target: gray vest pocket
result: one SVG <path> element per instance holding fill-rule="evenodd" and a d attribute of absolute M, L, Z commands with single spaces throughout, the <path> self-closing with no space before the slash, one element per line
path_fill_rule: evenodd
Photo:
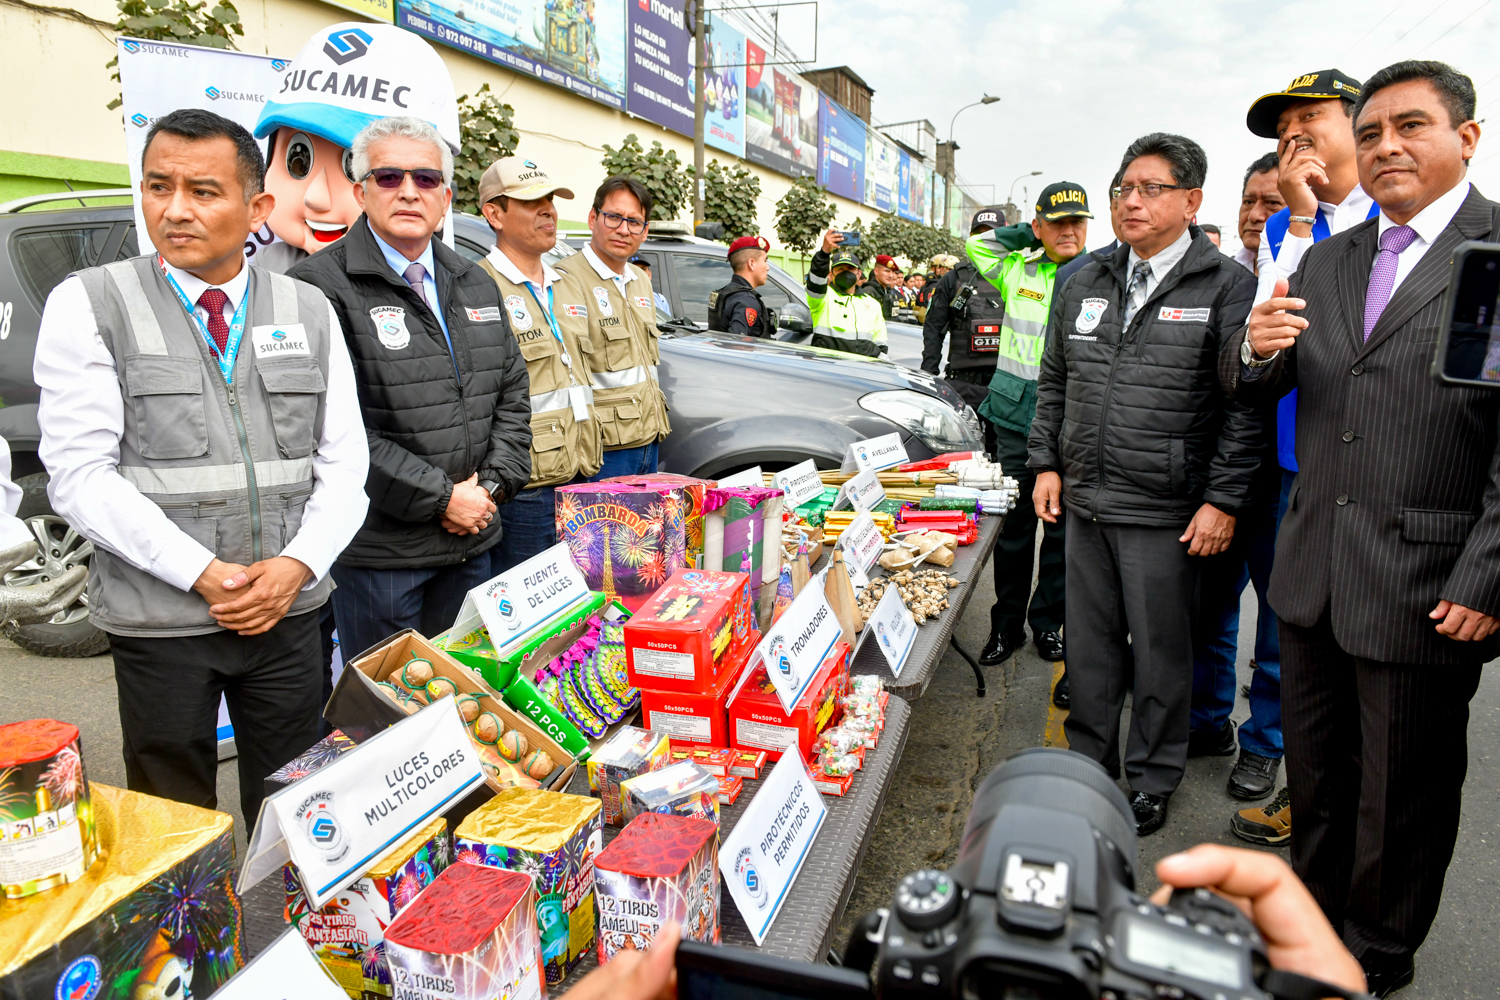
<path fill-rule="evenodd" d="M 208 454 L 209 444 L 203 388 L 203 367 L 198 360 L 159 355 L 130 355 L 125 358 L 126 383 L 139 430 L 140 450 L 143 457 L 153 459 L 177 459 L 199 457 Z"/>
<path fill-rule="evenodd" d="M 257 369 L 267 393 L 268 402 L 280 454 L 286 458 L 302 458 L 311 455 L 314 449 L 317 408 L 326 386 L 322 372 L 315 358 L 306 357 L 257 362 Z"/>

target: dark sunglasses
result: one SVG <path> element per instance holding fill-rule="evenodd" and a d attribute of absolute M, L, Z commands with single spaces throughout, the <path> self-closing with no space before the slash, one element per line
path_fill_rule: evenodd
<path fill-rule="evenodd" d="M 389 189 L 394 189 L 402 186 L 406 174 L 410 174 L 416 186 L 423 190 L 433 190 L 442 186 L 445 181 L 441 170 L 427 168 L 407 169 L 391 167 L 372 168 L 366 175 L 364 179 L 373 179 L 378 187 Z"/>

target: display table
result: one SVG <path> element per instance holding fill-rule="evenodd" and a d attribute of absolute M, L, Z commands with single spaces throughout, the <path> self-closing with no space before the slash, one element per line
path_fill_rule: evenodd
<path fill-rule="evenodd" d="M 944 570 L 960 579 L 959 585 L 948 592 L 949 607 L 937 617 L 920 626 L 900 679 L 894 677 L 884 656 L 875 644 L 863 642 L 863 630 L 851 667 L 851 673 L 881 676 L 888 690 L 908 701 L 914 701 L 925 693 L 950 643 L 969 662 L 975 673 L 979 695 L 984 695 L 983 675 L 972 654 L 958 646 L 953 639 L 954 632 L 967 607 L 997 541 L 1004 522 L 1004 516 L 986 516 L 979 519 L 979 535 L 974 543 L 957 549 L 953 565 Z M 886 571 L 877 567 L 871 578 L 883 576 Z"/>
<path fill-rule="evenodd" d="M 858 772 L 848 793 L 842 797 L 822 796 L 829 813 L 780 912 L 760 950 L 776 957 L 816 963 L 824 960 L 830 948 L 844 944 L 833 939 L 851 894 L 857 873 L 880 816 L 887 791 L 908 736 L 911 708 L 902 698 L 892 696 L 886 710 L 886 726 L 878 747 L 868 752 L 864 767 Z M 730 894 L 721 888 L 722 943 L 754 948 L 754 942 Z M 735 805 L 721 807 L 721 832 L 727 836 L 764 781 L 747 779 Z M 556 996 L 578 982 L 597 963 L 594 951 L 559 987 L 549 988 L 549 996 Z M 568 791 L 588 795 L 587 777 L 580 772 Z M 606 845 L 619 831 L 617 827 L 604 827 Z M 761 773 L 768 776 L 772 763 Z"/>

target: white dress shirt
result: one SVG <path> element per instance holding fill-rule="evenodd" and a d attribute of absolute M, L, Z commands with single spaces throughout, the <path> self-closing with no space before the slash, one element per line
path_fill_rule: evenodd
<path fill-rule="evenodd" d="M 33 376 L 41 391 L 38 417 L 42 432 L 39 454 L 51 477 L 48 492 L 55 511 L 88 539 L 134 566 L 186 592 L 217 555 L 179 529 L 159 507 L 118 474 L 125 410 L 114 357 L 105 345 L 81 279 L 70 276 L 50 293 L 38 333 Z M 308 588 L 320 581 L 363 523 L 368 501 L 364 489 L 368 468 L 368 446 L 354 383 L 352 366 L 337 316 L 329 305 L 330 340 L 324 426 L 313 457 L 314 492 L 307 501 L 301 528 L 280 554 L 299 560 L 314 573 Z M 249 270 L 243 266 L 236 276 L 218 287 L 227 294 L 226 321 L 238 306 L 248 284 Z M 167 271 L 194 302 L 209 284 L 168 264 Z M 205 322 L 208 314 L 199 306 L 194 311 Z"/>
<path fill-rule="evenodd" d="M 490 249 L 486 259 L 505 278 L 515 284 L 522 285 L 530 284 L 535 290 L 535 285 L 497 245 Z M 545 314 L 550 310 L 545 299 L 546 292 L 562 277 L 543 259 L 541 265 L 543 276 L 541 290 L 541 306 Z"/>
<path fill-rule="evenodd" d="M 623 273 L 617 273 L 597 255 L 590 244 L 584 246 L 582 254 L 600 277 L 614 282 L 621 296 L 628 302 L 627 287 L 628 283 L 636 278 L 639 274 L 627 261 Z"/>
<path fill-rule="evenodd" d="M 1149 259 L 1151 269 L 1146 284 L 1143 300 L 1149 297 L 1164 278 L 1184 257 L 1192 241 L 1191 228 L 1185 228 L 1181 235 L 1171 244 Z M 1128 281 L 1136 266 L 1142 260 L 1132 246 L 1129 253 L 1125 273 Z"/>
<path fill-rule="evenodd" d="M 11 477 L 12 466 L 10 448 L 4 438 L 0 438 L 0 548 L 7 548 L 24 542 L 37 540 L 25 523 L 15 516 L 23 496 L 22 490 L 15 484 Z"/>
<path fill-rule="evenodd" d="M 1471 185 L 1465 180 L 1434 200 L 1406 224 L 1416 231 L 1417 236 L 1407 248 L 1398 255 L 1396 272 L 1392 289 L 1392 298 L 1402 282 L 1413 270 L 1439 235 L 1449 225 L 1468 196 Z M 1378 221 L 1378 234 L 1382 235 L 1388 230 L 1398 225 L 1382 211 Z"/>
<path fill-rule="evenodd" d="M 1253 274 L 1257 272 L 1258 256 L 1259 251 L 1251 251 L 1242 244 L 1231 258 Z"/>
<path fill-rule="evenodd" d="M 1271 298 L 1276 280 L 1281 277 L 1289 278 L 1299 270 L 1301 259 L 1315 242 L 1312 236 L 1298 238 L 1288 230 L 1279 252 L 1273 260 L 1269 240 L 1263 233 L 1258 255 L 1256 304 Z M 1367 220 L 1374 200 L 1357 184 L 1339 204 L 1318 201 L 1318 207 L 1329 227 L 1329 235 L 1335 235 Z"/>

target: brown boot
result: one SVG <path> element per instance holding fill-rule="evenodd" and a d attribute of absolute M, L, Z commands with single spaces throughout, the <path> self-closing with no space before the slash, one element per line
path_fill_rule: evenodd
<path fill-rule="evenodd" d="M 1264 806 L 1246 808 L 1235 813 L 1231 819 L 1231 828 L 1234 834 L 1249 842 L 1266 845 L 1278 845 L 1288 841 L 1291 833 L 1291 810 L 1289 790 L 1284 786 L 1271 801 Z"/>

